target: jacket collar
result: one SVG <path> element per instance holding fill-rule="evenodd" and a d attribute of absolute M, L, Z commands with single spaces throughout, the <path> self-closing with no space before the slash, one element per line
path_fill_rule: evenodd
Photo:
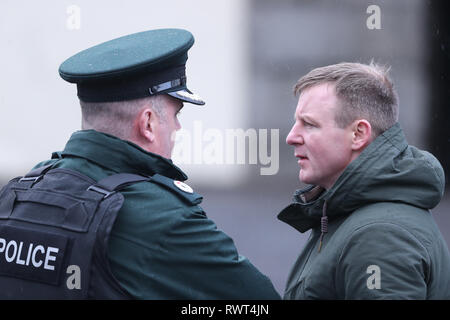
<path fill-rule="evenodd" d="M 119 173 L 130 173 L 148 175 L 160 174 L 170 178 L 183 181 L 188 179 L 183 171 L 173 164 L 171 160 L 150 152 L 144 150 L 134 143 L 120 139 L 114 136 L 93 130 L 82 130 L 73 133 L 66 145 L 64 150 L 62 156 L 70 156 L 84 158 L 101 166 Z"/>

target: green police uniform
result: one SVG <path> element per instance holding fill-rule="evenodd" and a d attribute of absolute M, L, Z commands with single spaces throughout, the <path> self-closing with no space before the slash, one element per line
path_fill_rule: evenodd
<path fill-rule="evenodd" d="M 135 298 L 146 299 L 278 299 L 279 297 L 269 279 L 262 274 L 245 258 L 239 255 L 232 240 L 209 219 L 199 205 L 202 199 L 200 195 L 190 192 L 189 187 L 182 185 L 178 186 L 173 182 L 187 180 L 186 175 L 169 160 L 152 153 L 147 152 L 130 142 L 92 130 L 74 132 L 60 156 L 63 158 L 46 161 L 40 165 L 56 162 L 55 168 L 73 169 L 86 175 L 97 181 L 107 176 L 117 173 L 130 173 L 163 176 L 148 182 L 143 182 L 132 185 L 122 190 L 125 200 L 110 235 L 109 249 L 109 258 L 112 272 L 123 288 Z"/>
<path fill-rule="evenodd" d="M 153 177 L 150 181 L 136 183 L 121 190 L 125 199 L 111 232 L 108 247 L 108 256 L 112 273 L 120 285 L 134 298 L 149 299 L 280 299 L 269 279 L 262 274 L 245 258 L 239 255 L 231 239 L 210 220 L 199 205 L 203 198 L 182 182 L 188 177 L 168 159 L 146 151 L 132 143 L 107 134 L 91 130 L 82 130 L 74 133 L 57 159 L 45 161 L 41 165 L 54 163 L 56 168 L 67 168 L 80 172 L 97 181 L 117 173 L 131 173 Z M 201 106 L 205 102 L 186 87 L 185 64 L 187 60 L 187 52 L 194 42 L 192 34 L 185 30 L 175 29 L 161 29 L 137 33 L 109 41 L 85 50 L 71 57 L 61 64 L 59 71 L 62 78 L 77 85 L 78 97 L 85 102 L 102 102 L 130 100 L 162 94 L 167 94 L 177 99 Z"/>

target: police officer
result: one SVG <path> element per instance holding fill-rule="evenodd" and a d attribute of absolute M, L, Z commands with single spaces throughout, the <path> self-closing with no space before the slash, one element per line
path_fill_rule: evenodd
<path fill-rule="evenodd" d="M 195 41 L 190 31 L 178 29 L 158 29 L 132 34 L 103 43 L 76 54 L 61 64 L 59 72 L 63 79 L 76 84 L 82 112 L 82 130 L 73 133 L 62 152 L 55 152 L 52 158 L 37 165 L 33 171 L 21 179 L 14 179 L 0 194 L 0 284 L 3 298 L 20 298 L 24 297 L 175 299 L 279 299 L 278 295 L 269 279 L 262 274 L 244 257 L 239 255 L 230 237 L 218 230 L 214 222 L 206 216 L 200 205 L 202 198 L 183 182 L 188 178 L 170 159 L 174 142 L 173 135 L 180 127 L 177 116 L 184 103 L 203 105 L 204 101 L 186 87 L 185 65 L 188 51 Z"/>

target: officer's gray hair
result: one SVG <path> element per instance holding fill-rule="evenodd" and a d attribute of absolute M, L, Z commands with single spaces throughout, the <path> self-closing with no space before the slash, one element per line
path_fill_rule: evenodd
<path fill-rule="evenodd" d="M 140 111 L 146 107 L 150 107 L 157 115 L 160 121 L 164 123 L 166 115 L 161 95 L 157 95 L 152 97 L 147 97 L 133 100 L 113 102 L 87 102 L 80 100 L 80 104 L 82 113 L 82 129 L 84 130 L 91 129 L 110 134 L 125 140 L 130 140 L 132 130 L 133 122 Z"/>
<path fill-rule="evenodd" d="M 330 83 L 334 85 L 336 95 L 340 103 L 341 108 L 335 115 L 335 120 L 337 125 L 342 128 L 346 127 L 354 121 L 358 119 L 365 119 L 371 123 L 374 138 L 392 126 L 398 121 L 399 111 L 399 107 L 398 96 L 389 75 L 389 68 L 375 64 L 372 60 L 371 64 L 351 63 L 345 62 L 314 69 L 298 80 L 294 88 L 295 95 L 300 95 L 302 91 L 319 84 L 326 83 Z"/>

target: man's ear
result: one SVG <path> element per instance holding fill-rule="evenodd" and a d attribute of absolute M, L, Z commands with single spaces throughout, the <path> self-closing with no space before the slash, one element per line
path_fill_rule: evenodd
<path fill-rule="evenodd" d="M 352 125 L 352 150 L 357 151 L 361 151 L 368 145 L 372 142 L 372 129 L 370 124 L 367 120 L 363 119 L 359 119 L 361 120 L 356 120 Z"/>
<path fill-rule="evenodd" d="M 156 115 L 154 113 L 150 108 L 146 108 L 140 112 L 138 117 L 137 120 L 137 130 L 140 137 L 140 141 L 141 139 L 143 140 L 147 143 L 151 143 L 155 141 L 155 127 L 157 123 Z"/>

